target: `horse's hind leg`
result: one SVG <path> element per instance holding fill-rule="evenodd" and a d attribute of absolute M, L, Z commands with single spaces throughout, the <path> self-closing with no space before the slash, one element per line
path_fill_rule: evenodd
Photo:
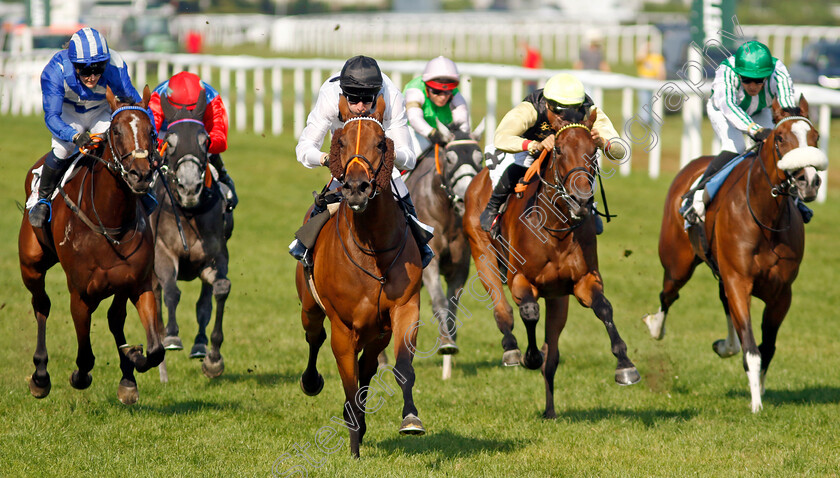
<path fill-rule="evenodd" d="M 612 354 L 617 358 L 617 367 L 615 373 L 615 381 L 621 385 L 629 385 L 637 383 L 640 379 L 638 371 L 627 355 L 627 346 L 620 336 L 613 321 L 613 310 L 610 303 L 603 294 L 603 283 L 598 271 L 592 271 L 574 285 L 574 294 L 583 307 L 591 307 L 595 314 L 604 324 L 610 338 Z"/>
<path fill-rule="evenodd" d="M 718 340 L 713 343 L 713 350 L 722 358 L 730 357 L 740 352 L 741 349 L 739 340 L 732 321 L 731 314 L 728 301 L 726 297 L 723 281 L 719 281 L 719 296 L 724 308 L 728 332 L 727 338 Z"/>
<path fill-rule="evenodd" d="M 566 324 L 568 311 L 568 295 L 561 298 L 546 298 L 545 302 L 546 308 L 546 313 L 545 336 L 546 344 L 544 347 L 545 358 L 542 367 L 542 372 L 544 377 L 546 390 L 546 407 L 543 417 L 550 419 L 556 418 L 554 403 L 554 380 L 557 367 L 559 363 L 559 352 L 558 348 L 559 336 Z"/>
<path fill-rule="evenodd" d="M 122 349 L 127 345 L 124 331 L 124 327 L 126 316 L 126 306 L 128 298 L 123 294 L 115 295 L 107 313 L 109 328 L 115 340 L 118 350 L 122 375 L 118 388 L 118 399 L 124 404 L 129 405 L 135 403 L 139 397 L 139 393 L 134 374 L 134 365 L 129 359 L 126 354 L 122 353 Z"/>
<path fill-rule="evenodd" d="M 214 287 L 211 283 L 203 282 L 201 286 L 199 298 L 196 303 L 196 316 L 198 328 L 196 335 L 194 339 L 194 344 L 190 352 L 190 358 L 199 359 L 205 358 L 207 354 L 207 345 L 209 342 L 206 332 L 206 328 L 209 324 L 212 313 L 212 302 Z"/>
<path fill-rule="evenodd" d="M 535 329 L 540 317 L 539 305 L 536 298 L 536 290 L 523 275 L 517 274 L 513 279 L 511 287 L 511 294 L 516 302 L 519 304 L 519 311 L 527 333 L 528 343 L 522 363 L 528 369 L 535 370 L 541 367 L 543 362 L 543 358 L 542 354 L 536 345 Z"/>
<path fill-rule="evenodd" d="M 439 324 L 440 346 L 437 353 L 444 355 L 457 353 L 458 349 L 454 339 L 451 334 L 448 324 L 449 310 L 442 286 L 439 265 L 439 257 L 436 255 L 430 262 L 424 270 L 422 275 L 423 283 L 429 293 L 432 303 L 433 314 Z"/>
<path fill-rule="evenodd" d="M 231 286 L 230 280 L 224 276 L 227 264 L 225 263 L 223 268 L 221 268 L 212 274 L 215 278 L 212 283 L 212 290 L 216 305 L 216 313 L 213 330 L 211 336 L 211 343 L 212 347 L 210 352 L 202 363 L 202 369 L 205 375 L 209 378 L 215 378 L 221 375 L 224 370 L 224 361 L 220 351 L 221 346 L 224 339 L 223 330 L 223 318 L 226 300 L 229 294 Z"/>
<path fill-rule="evenodd" d="M 693 254 L 692 246 L 686 241 L 669 242 L 670 240 L 663 237 L 660 241 L 660 258 L 664 269 L 663 288 L 659 295 L 660 303 L 660 309 L 654 314 L 648 314 L 642 319 L 647 326 L 652 337 L 658 341 L 665 337 L 665 321 L 669 308 L 679 297 L 679 291 L 690 279 L 700 260 Z M 681 230 L 679 234 L 685 234 Z"/>
<path fill-rule="evenodd" d="M 78 293 L 72 290 L 71 295 L 71 314 L 73 318 L 77 339 L 78 347 L 76 363 L 78 368 L 72 372 L 70 379 L 71 385 L 77 389 L 85 389 L 89 387 L 92 381 L 92 377 L 89 372 L 91 371 L 94 365 L 95 358 L 91 348 L 90 335 L 91 314 L 95 311 L 98 303 L 93 303 L 86 300 Z"/>

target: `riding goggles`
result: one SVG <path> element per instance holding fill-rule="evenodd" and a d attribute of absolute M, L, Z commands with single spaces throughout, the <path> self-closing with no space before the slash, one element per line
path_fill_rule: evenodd
<path fill-rule="evenodd" d="M 747 84 L 760 84 L 764 82 L 766 78 L 754 78 L 742 76 L 741 75 L 741 79 L 742 83 Z"/>
<path fill-rule="evenodd" d="M 550 99 L 546 99 L 546 104 L 549 109 L 563 119 L 569 121 L 580 121 L 583 117 L 585 112 L 584 109 L 584 104 L 568 105 L 564 105 Z"/>
<path fill-rule="evenodd" d="M 372 103 L 377 95 L 373 94 L 354 94 L 344 93 L 344 97 L 345 96 L 349 104 L 366 103 Z"/>
<path fill-rule="evenodd" d="M 435 95 L 445 95 L 449 96 L 453 94 L 453 90 L 442 90 L 434 88 L 429 88 L 430 93 L 434 94 Z"/>
<path fill-rule="evenodd" d="M 75 65 L 75 69 L 79 76 L 85 77 L 95 75 L 99 75 L 103 74 L 107 66 L 107 62 L 99 62 L 86 65 L 81 65 L 79 64 Z"/>

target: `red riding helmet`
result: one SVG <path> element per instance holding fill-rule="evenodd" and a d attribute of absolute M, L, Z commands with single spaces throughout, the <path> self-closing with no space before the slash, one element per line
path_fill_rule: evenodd
<path fill-rule="evenodd" d="M 169 81 L 165 94 L 166 99 L 174 106 L 179 109 L 185 108 L 192 111 L 196 106 L 199 96 L 203 90 L 200 78 L 193 73 L 184 71 L 173 76 Z"/>

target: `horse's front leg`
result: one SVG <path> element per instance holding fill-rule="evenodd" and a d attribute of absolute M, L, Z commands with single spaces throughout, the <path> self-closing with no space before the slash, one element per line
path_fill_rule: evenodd
<path fill-rule="evenodd" d="M 751 396 L 751 409 L 753 413 L 757 413 L 763 408 L 761 398 L 761 383 L 762 357 L 753 334 L 751 322 L 750 309 L 752 286 L 752 281 L 745 278 L 734 276 L 733 272 L 721 270 L 722 277 L 724 277 L 724 286 L 731 313 L 732 323 L 739 337 L 743 354 L 743 366 L 747 375 Z"/>
<path fill-rule="evenodd" d="M 373 340 L 364 347 L 363 352 L 358 362 L 359 372 L 359 391 L 357 395 L 357 404 L 362 411 L 366 413 L 374 413 L 381 407 L 384 402 L 383 398 L 376 395 L 381 391 L 375 388 L 372 391 L 370 385 L 379 368 L 379 356 L 387 346 L 391 339 L 391 334 L 387 333 Z M 393 389 L 379 378 L 380 386 L 384 387 L 389 396 L 393 394 Z M 360 429 L 360 444 L 363 444 L 364 436 L 366 432 L 366 427 L 363 423 Z M 387 375 L 386 371 L 391 368 L 386 366 L 382 368 L 382 374 Z M 373 400 L 369 407 L 368 400 Z"/>
<path fill-rule="evenodd" d="M 721 358 L 725 358 L 733 356 L 741 351 L 740 341 L 732 321 L 730 309 L 723 282 L 719 281 L 719 296 L 724 309 L 727 327 L 728 331 L 727 338 L 718 340 L 713 343 L 713 349 Z"/>
<path fill-rule="evenodd" d="M 139 291 L 129 297 L 137 310 L 146 335 L 148 345 L 147 354 L 143 355 L 142 345 L 132 346 L 123 346 L 122 351 L 133 364 L 136 371 L 142 373 L 158 365 L 163 361 L 165 352 L 161 338 L 163 332 L 157 319 L 158 315 L 157 304 L 150 282 L 146 287 L 141 287 Z"/>
<path fill-rule="evenodd" d="M 537 290 L 522 273 L 514 276 L 511 285 L 511 294 L 519 306 L 519 311 L 527 333 L 528 341 L 525 355 L 522 363 L 526 368 L 534 370 L 540 368 L 543 362 L 543 356 L 536 344 L 535 330 L 540 317 L 539 305 L 537 301 Z"/>
<path fill-rule="evenodd" d="M 765 381 L 766 373 L 775 354 L 777 333 L 791 305 L 792 295 L 790 284 L 786 284 L 782 291 L 774 295 L 772 299 L 767 301 L 763 314 L 762 325 L 762 342 L 758 347 L 761 357 L 760 393 L 763 397 L 765 390 Z"/>
<path fill-rule="evenodd" d="M 343 413 L 344 421 L 343 425 L 348 429 L 350 438 L 350 450 L 353 457 L 359 458 L 359 448 L 362 434 L 365 427 L 365 416 L 357 398 L 359 387 L 359 373 L 356 348 L 356 334 L 347 328 L 339 317 L 331 317 L 331 344 L 338 368 L 345 394 L 345 399 Z"/>
<path fill-rule="evenodd" d="M 166 326 L 166 333 L 163 340 L 163 344 L 166 350 L 183 350 L 183 345 L 179 335 L 179 328 L 176 316 L 176 311 L 180 300 L 181 292 L 177 285 L 178 268 L 177 257 L 173 258 L 167 252 L 164 247 L 157 247 L 155 257 L 155 273 L 158 278 L 158 283 L 156 286 L 157 305 L 160 315 L 160 289 L 162 289 L 163 301 L 167 309 L 168 318 Z"/>
<path fill-rule="evenodd" d="M 71 290 L 71 313 L 73 320 L 77 337 L 78 348 L 76 361 L 77 369 L 73 371 L 70 378 L 70 382 L 73 387 L 77 389 L 85 389 L 89 387 L 92 381 L 92 377 L 89 373 L 94 366 L 95 358 L 91 348 L 90 333 L 91 314 L 96 310 L 98 303 L 82 297 L 77 291 Z"/>
<path fill-rule="evenodd" d="M 114 338 L 119 351 L 120 367 L 122 373 L 122 377 L 118 387 L 118 399 L 124 404 L 129 405 L 137 402 L 139 398 L 139 393 L 134 374 L 134 365 L 127 355 L 121 352 L 124 348 L 128 347 L 124 331 L 124 327 L 126 316 L 126 306 L 128 298 L 123 294 L 116 294 L 107 313 L 109 328 Z"/>
<path fill-rule="evenodd" d="M 635 366 L 627 355 L 627 346 L 620 336 L 613 321 L 613 310 L 610 303 L 603 294 L 603 283 L 599 273 L 596 269 L 590 272 L 574 285 L 574 294 L 582 306 L 591 308 L 595 314 L 604 324 L 610 338 L 612 354 L 617 358 L 617 367 L 615 373 L 615 381 L 621 385 L 631 385 L 640 381 L 640 376 Z"/>
<path fill-rule="evenodd" d="M 206 329 L 209 323 L 213 308 L 212 304 L 214 288 L 212 284 L 202 281 L 200 292 L 196 305 L 197 332 L 190 353 L 190 358 L 199 359 L 205 358 L 207 354 L 207 345 L 209 341 L 206 333 Z"/>
<path fill-rule="evenodd" d="M 488 294 L 482 294 L 480 290 L 476 290 L 475 283 L 470 281 L 469 292 L 479 300 L 484 301 L 488 299 L 493 303 L 493 314 L 498 328 L 503 335 L 501 343 L 504 351 L 503 356 L 503 366 L 519 366 L 521 359 L 521 355 L 516 338 L 512 331 L 514 327 L 514 319 L 513 310 L 503 292 L 503 283 L 506 279 L 502 275 L 496 263 L 496 257 L 489 242 L 482 241 L 475 244 L 471 244 L 477 275 Z"/>
<path fill-rule="evenodd" d="M 440 339 L 440 345 L 438 348 L 438 353 L 444 355 L 457 353 L 458 349 L 449 327 L 447 320 L 449 316 L 446 296 L 444 294 L 441 280 L 439 255 L 436 255 L 423 271 L 422 277 L 423 283 L 429 293 L 432 303 L 432 308 L 434 316 L 438 323 Z"/>
<path fill-rule="evenodd" d="M 211 343 L 212 347 L 210 352 L 202 363 L 202 369 L 205 375 L 209 378 L 215 378 L 221 375 L 224 370 L 224 361 L 220 351 L 221 346 L 224 338 L 223 333 L 223 319 L 225 303 L 230 291 L 231 285 L 230 280 L 226 277 L 227 263 L 226 256 L 216 261 L 217 269 L 206 269 L 202 274 L 202 279 L 206 281 L 205 284 L 212 283 L 212 291 L 216 304 L 216 313 L 213 331 L 211 335 Z"/>
<path fill-rule="evenodd" d="M 556 414 L 554 406 L 554 381 L 555 373 L 559 363 L 559 351 L 558 347 L 559 337 L 567 321 L 569 299 L 567 295 L 560 298 L 545 298 L 546 310 L 545 337 L 546 342 L 543 348 L 545 357 L 542 368 L 542 372 L 544 377 L 546 390 L 546 407 L 543 417 L 551 419 L 556 418 Z"/>
<path fill-rule="evenodd" d="M 413 396 L 413 387 L 415 380 L 415 374 L 412 363 L 417 343 L 417 333 L 419 326 L 419 291 L 409 302 L 402 306 L 391 309 L 392 332 L 394 339 L 395 366 L 393 370 L 394 376 L 402 390 L 404 403 L 402 414 L 403 419 L 399 430 L 400 434 L 420 435 L 425 434 L 425 430 L 419 417 L 419 413 L 414 403 Z"/>

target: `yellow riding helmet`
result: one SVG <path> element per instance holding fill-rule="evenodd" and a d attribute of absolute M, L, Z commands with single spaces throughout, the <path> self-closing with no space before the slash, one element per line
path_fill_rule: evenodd
<path fill-rule="evenodd" d="M 566 73 L 562 73 L 554 76 L 549 79 L 544 87 L 543 94 L 545 98 L 561 105 L 579 105 L 583 103 L 585 99 L 585 93 L 583 84 L 575 77 Z"/>

